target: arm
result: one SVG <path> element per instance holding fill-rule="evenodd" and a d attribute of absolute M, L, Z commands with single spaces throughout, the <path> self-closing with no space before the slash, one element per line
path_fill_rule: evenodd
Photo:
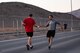
<path fill-rule="evenodd" d="M 48 22 L 47 25 L 42 25 L 38 27 L 48 27 L 49 26 Z"/>
<path fill-rule="evenodd" d="M 24 27 L 26 25 L 23 21 L 22 24 Z"/>
<path fill-rule="evenodd" d="M 25 18 L 22 23 L 23 26 L 26 26 L 27 23 Z"/>
<path fill-rule="evenodd" d="M 39 26 L 35 24 L 34 23 L 34 27 L 39 27 L 37 28 L 41 27 Z"/>
<path fill-rule="evenodd" d="M 63 25 L 61 23 L 57 22 L 56 22 L 60 27 L 60 31 L 63 31 Z"/>
<path fill-rule="evenodd" d="M 49 22 L 48 24 L 44 27 L 48 27 L 49 26 Z"/>
<path fill-rule="evenodd" d="M 63 31 L 64 29 L 62 24 L 59 24 L 60 28 L 60 31 Z"/>
<path fill-rule="evenodd" d="M 48 27 L 49 26 L 49 22 L 47 22 L 47 24 L 42 27 Z"/>
<path fill-rule="evenodd" d="M 39 28 L 40 26 L 36 24 L 35 20 L 33 20 L 34 26 L 35 27 Z"/>

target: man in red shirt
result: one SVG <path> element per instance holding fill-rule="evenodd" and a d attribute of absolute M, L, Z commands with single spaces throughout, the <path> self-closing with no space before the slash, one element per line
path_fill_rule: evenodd
<path fill-rule="evenodd" d="M 34 15 L 30 14 L 29 15 L 29 16 L 23 20 L 23 24 L 25 28 L 25 30 L 27 34 L 28 38 L 28 42 L 26 46 L 27 46 L 27 50 L 32 49 L 33 48 L 32 43 L 33 32 L 33 28 L 35 25 L 35 20 L 31 17 Z"/>

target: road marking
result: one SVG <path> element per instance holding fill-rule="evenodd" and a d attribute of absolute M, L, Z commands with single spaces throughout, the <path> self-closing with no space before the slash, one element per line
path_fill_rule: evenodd
<path fill-rule="evenodd" d="M 0 41 L 1 42 L 6 42 L 13 41 L 26 39 L 27 37 L 26 38 L 22 38 L 14 39 L 6 40 Z M 68 33 L 72 33 L 72 32 L 71 30 L 70 32 L 60 32 L 55 34 L 58 34 Z M 46 35 L 41 35 L 43 36 L 35 36 L 32 38 L 44 37 Z M 76 31 L 73 31 L 74 32 L 79 32 L 80 30 Z"/>

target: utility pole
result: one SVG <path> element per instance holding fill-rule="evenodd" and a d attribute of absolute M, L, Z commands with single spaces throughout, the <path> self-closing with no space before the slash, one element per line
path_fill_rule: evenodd
<path fill-rule="evenodd" d="M 73 31 L 73 22 L 72 11 L 72 0 L 70 0 L 71 6 L 71 31 Z"/>

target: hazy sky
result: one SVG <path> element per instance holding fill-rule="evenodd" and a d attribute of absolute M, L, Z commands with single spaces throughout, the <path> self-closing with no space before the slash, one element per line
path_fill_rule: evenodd
<path fill-rule="evenodd" d="M 9 2 L 13 1 L 22 2 L 34 5 L 38 6 L 52 12 L 70 12 L 71 10 L 70 6 L 71 8 L 70 1 L 71 0 L 0 0 L 0 2 Z M 73 11 L 74 10 L 80 9 L 80 0 L 72 0 L 73 2 L 72 1 L 73 5 L 72 3 L 73 7 Z"/>

